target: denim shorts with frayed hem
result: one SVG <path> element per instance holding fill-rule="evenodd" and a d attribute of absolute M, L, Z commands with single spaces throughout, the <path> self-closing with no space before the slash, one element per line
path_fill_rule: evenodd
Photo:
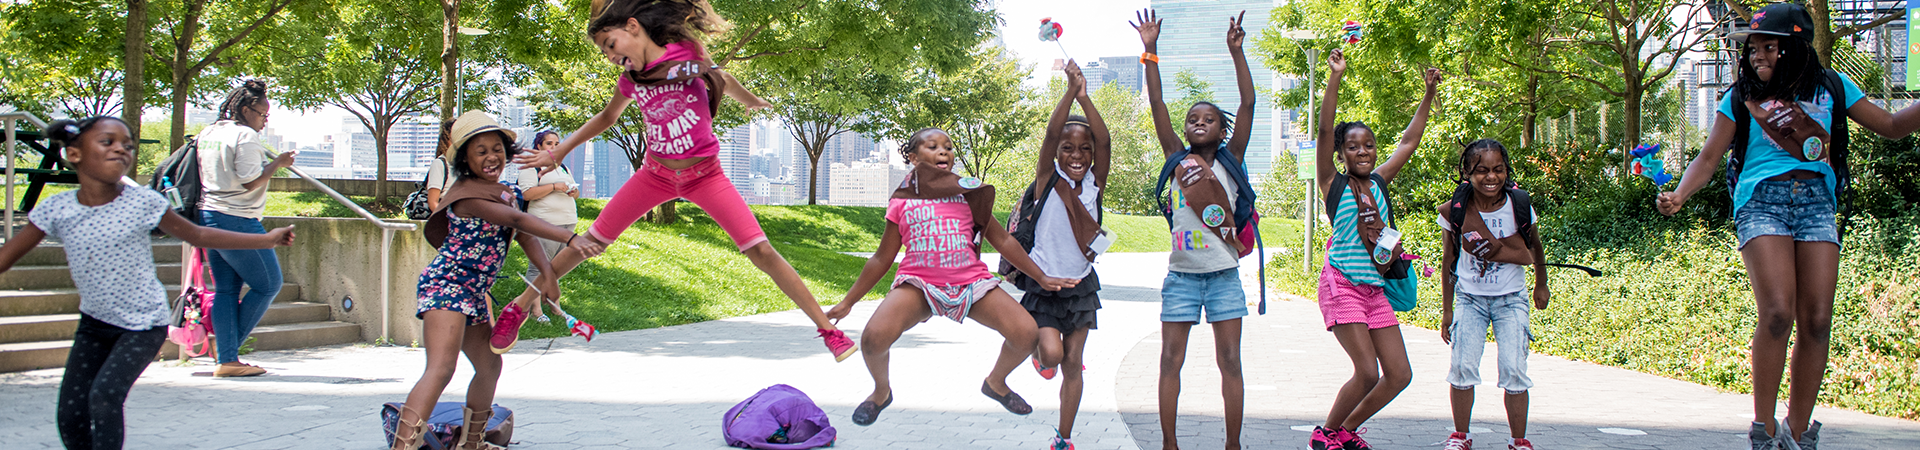
<path fill-rule="evenodd" d="M 1755 187 L 1750 200 L 1737 211 L 1735 217 L 1736 229 L 1740 248 L 1744 248 L 1751 239 L 1761 236 L 1790 236 L 1796 242 L 1829 242 L 1839 245 L 1840 241 L 1836 223 L 1836 199 L 1823 178 L 1809 179 L 1772 180 L 1760 181 Z"/>
<path fill-rule="evenodd" d="M 1206 322 L 1212 323 L 1241 318 L 1247 315 L 1246 295 L 1238 274 L 1238 267 L 1205 273 L 1189 273 L 1170 271 L 1163 282 L 1161 322 L 1199 322 L 1204 309 Z"/>

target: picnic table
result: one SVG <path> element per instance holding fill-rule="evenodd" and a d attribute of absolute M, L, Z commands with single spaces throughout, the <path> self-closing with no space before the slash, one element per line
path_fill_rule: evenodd
<path fill-rule="evenodd" d="M 49 142 L 42 132 L 21 130 L 16 132 L 16 141 L 25 147 L 40 155 L 40 161 L 37 167 L 14 167 L 13 173 L 26 175 L 28 186 L 19 204 L 18 212 L 27 213 L 36 205 L 47 183 L 78 184 L 78 176 L 71 164 L 65 161 L 62 155 L 65 147 Z M 158 140 L 142 139 L 142 144 L 158 144 Z M 22 152 L 23 156 L 33 154 Z M 9 184 L 15 180 L 8 179 Z"/>

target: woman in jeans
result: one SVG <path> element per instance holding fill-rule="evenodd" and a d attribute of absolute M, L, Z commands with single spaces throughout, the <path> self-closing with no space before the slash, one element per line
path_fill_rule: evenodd
<path fill-rule="evenodd" d="M 266 232 L 260 221 L 272 173 L 294 164 L 292 152 L 272 156 L 259 141 L 259 133 L 267 124 L 271 105 L 266 97 L 266 83 L 260 80 L 248 80 L 229 93 L 219 109 L 219 120 L 205 128 L 198 137 L 198 153 L 203 191 L 200 221 L 203 226 L 229 231 L 258 234 Z M 208 249 L 207 264 L 212 273 L 216 292 L 212 313 L 218 366 L 213 374 L 217 377 L 257 376 L 265 373 L 265 369 L 238 362 L 239 350 L 281 289 L 283 279 L 275 250 L 268 248 L 243 250 Z M 242 283 L 250 290 L 243 299 L 239 294 Z"/>

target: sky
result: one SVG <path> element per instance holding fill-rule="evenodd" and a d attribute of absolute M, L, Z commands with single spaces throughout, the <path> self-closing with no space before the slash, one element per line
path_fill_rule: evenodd
<path fill-rule="evenodd" d="M 1134 17 L 1135 12 L 1148 6 L 1149 0 L 1060 0 L 1042 1 L 998 0 L 996 8 L 1004 22 L 999 32 L 1006 45 L 1026 64 L 1033 67 L 1034 72 L 1028 83 L 1037 87 L 1047 83 L 1053 60 L 1062 58 L 1062 48 L 1081 63 L 1101 57 L 1139 55 L 1143 50 L 1137 34 L 1128 24 Z M 270 124 L 274 131 L 289 141 L 307 144 L 319 143 L 324 136 L 360 130 L 342 130 L 342 121 L 352 116 L 336 106 L 307 111 L 281 109 L 274 111 Z M 1042 41 L 1037 37 L 1040 20 L 1049 16 L 1062 25 L 1064 30 L 1058 44 Z"/>

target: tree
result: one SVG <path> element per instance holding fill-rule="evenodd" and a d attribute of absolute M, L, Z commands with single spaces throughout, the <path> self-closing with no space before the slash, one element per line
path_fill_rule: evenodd
<path fill-rule="evenodd" d="M 121 108 L 119 91 L 125 74 L 120 70 L 119 55 L 111 51 L 103 52 L 99 48 L 111 48 L 119 39 L 118 33 L 87 33 L 73 30 L 96 29 L 113 30 L 119 26 L 122 14 L 110 7 L 75 11 L 69 2 L 35 2 L 0 6 L 0 54 L 5 60 L 0 62 L 0 103 L 50 119 L 57 117 L 84 117 L 110 114 Z"/>
<path fill-rule="evenodd" d="M 392 3 L 376 0 L 338 0 L 334 9 L 323 14 L 296 17 L 285 24 L 289 35 L 301 37 L 284 48 L 275 48 L 257 70 L 275 75 L 285 90 L 281 104 L 295 108 L 334 106 L 350 112 L 373 135 L 378 160 L 374 198 L 383 202 L 394 193 L 385 191 L 389 165 L 388 137 L 393 126 L 403 119 L 432 110 L 441 81 L 431 62 L 438 45 L 432 33 L 438 23 L 438 10 L 419 3 Z"/>
<path fill-rule="evenodd" d="M 1038 93 L 1021 85 L 1031 69 L 993 47 L 982 47 L 976 51 L 973 65 L 943 75 L 930 67 L 917 68 L 908 78 L 911 89 L 895 107 L 884 127 L 887 134 L 904 137 L 921 128 L 936 127 L 947 131 L 956 144 L 956 153 L 968 175 L 986 180 L 1007 154 L 1043 125 L 1046 112 Z"/>
<path fill-rule="evenodd" d="M 1557 50 L 1577 64 L 1584 62 L 1594 67 L 1605 67 L 1604 76 L 1585 71 L 1554 67 L 1528 67 L 1535 71 L 1563 76 L 1587 83 L 1624 103 L 1624 136 L 1621 142 L 1623 170 L 1631 159 L 1624 150 L 1639 145 L 1642 129 L 1641 118 L 1643 102 L 1672 74 L 1680 57 L 1701 48 L 1702 43 L 1713 37 L 1711 33 L 1698 33 L 1688 24 L 1674 23 L 1676 12 L 1682 17 L 1701 17 L 1709 2 L 1688 4 L 1680 0 L 1594 0 L 1572 9 L 1571 28 L 1563 37 L 1549 39 L 1547 47 Z"/>
<path fill-rule="evenodd" d="M 224 55 L 226 51 L 241 43 L 299 0 L 273 0 L 222 2 L 217 3 L 206 0 L 180 0 L 179 4 L 155 5 L 167 13 L 161 23 L 169 25 L 155 36 L 166 44 L 170 51 L 164 54 L 149 45 L 145 50 L 170 72 L 172 121 L 169 149 L 183 145 L 188 102 L 195 97 L 196 81 L 209 67 L 218 64 L 229 66 L 236 64 L 238 57 Z"/>
<path fill-rule="evenodd" d="M 835 61 L 819 72 L 806 74 L 776 72 L 757 77 L 749 84 L 760 96 L 773 104 L 772 113 L 784 119 L 789 132 L 809 156 L 808 205 L 818 204 L 819 162 L 829 140 L 847 132 L 869 133 L 885 129 L 889 122 L 872 111 L 877 107 L 898 101 L 910 86 L 897 74 L 878 70 L 859 57 Z"/>
<path fill-rule="evenodd" d="M 1181 95 L 1174 105 L 1168 106 L 1173 109 L 1189 107 L 1200 102 L 1206 102 L 1211 103 L 1216 101 L 1211 84 L 1191 69 L 1182 69 L 1175 76 L 1176 89 L 1173 91 Z"/>

